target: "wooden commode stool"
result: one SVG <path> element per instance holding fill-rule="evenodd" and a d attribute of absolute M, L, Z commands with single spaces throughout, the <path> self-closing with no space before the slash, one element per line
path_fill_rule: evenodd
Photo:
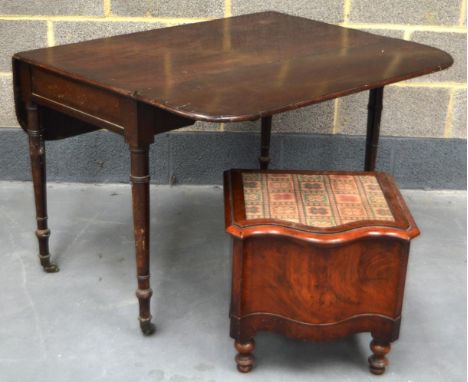
<path fill-rule="evenodd" d="M 224 173 L 226 231 L 233 237 L 232 288 L 230 315 L 230 336 L 235 339 L 237 369 L 242 372 L 251 371 L 253 364 L 254 337 L 258 331 L 276 332 L 291 337 L 308 340 L 331 340 L 360 332 L 370 332 L 373 338 L 370 347 L 373 353 L 369 358 L 370 372 L 381 375 L 389 363 L 385 356 L 390 350 L 390 343 L 398 339 L 410 240 L 419 235 L 419 231 L 396 185 L 387 174 L 372 172 L 334 172 L 231 170 Z"/>

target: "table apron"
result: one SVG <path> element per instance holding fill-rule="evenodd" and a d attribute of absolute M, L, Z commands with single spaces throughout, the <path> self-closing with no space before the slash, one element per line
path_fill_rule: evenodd
<path fill-rule="evenodd" d="M 49 108 L 92 125 L 112 131 L 122 135 L 128 130 L 133 131 L 130 135 L 141 134 L 144 130 L 146 135 L 158 134 L 195 124 L 195 120 L 182 117 L 136 100 L 71 78 L 36 67 L 31 66 L 31 100 L 39 105 Z"/>
<path fill-rule="evenodd" d="M 38 104 L 48 107 L 92 124 L 98 127 L 107 129 L 123 134 L 125 118 L 122 114 L 122 107 L 127 98 L 90 85 L 85 84 L 69 79 L 57 74 L 45 71 L 41 69 L 33 67 L 31 71 L 32 100 Z"/>

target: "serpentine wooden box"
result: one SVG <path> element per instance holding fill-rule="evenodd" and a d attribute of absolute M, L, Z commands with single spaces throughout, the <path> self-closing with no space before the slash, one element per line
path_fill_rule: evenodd
<path fill-rule="evenodd" d="M 371 332 L 373 339 L 371 346 L 373 354 L 369 359 L 371 373 L 382 374 L 388 362 L 385 355 L 390 349 L 390 343 L 398 338 L 410 241 L 419 231 L 397 187 L 387 174 L 372 172 L 332 172 L 231 170 L 224 173 L 225 213 L 226 229 L 233 239 L 232 290 L 230 314 L 231 326 L 230 332 L 238 352 L 236 359 L 239 371 L 246 372 L 251 370 L 253 363 L 254 336 L 260 331 L 276 332 L 290 337 L 312 340 L 332 340 L 357 332 Z"/>

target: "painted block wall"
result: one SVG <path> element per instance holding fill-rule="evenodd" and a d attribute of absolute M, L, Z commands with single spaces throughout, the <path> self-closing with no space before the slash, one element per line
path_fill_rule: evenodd
<path fill-rule="evenodd" d="M 388 87 L 385 100 L 382 135 L 399 136 L 453 138 L 466 138 L 466 0 L 316 0 L 196 0 L 192 1 L 172 0 L 53 0 L 39 0 L 29 1 L 9 0 L 0 2 L 0 127 L 17 126 L 13 110 L 12 98 L 10 57 L 16 51 L 67 43 L 105 36 L 199 21 L 214 18 L 271 9 L 372 32 L 419 42 L 442 48 L 454 56 L 456 64 L 448 71 L 423 77 Z M 366 94 L 360 94 L 287 113 L 276 119 L 275 130 L 285 132 L 336 134 L 364 134 L 365 122 Z M 200 123 L 190 129 L 217 131 L 244 131 L 250 127 L 245 123 L 221 125 Z"/>
<path fill-rule="evenodd" d="M 2 0 L 0 4 L 0 135 L 3 128 L 18 128 L 14 113 L 12 91 L 11 55 L 18 51 L 155 28 L 159 28 L 271 9 L 375 33 L 433 45 L 449 52 L 455 59 L 455 65 L 448 70 L 386 87 L 381 135 L 385 137 L 410 137 L 428 142 L 431 138 L 442 140 L 462 140 L 466 146 L 466 69 L 466 16 L 467 0 L 235 0 L 53 0 Z M 356 136 L 364 136 L 366 125 L 367 92 L 364 92 L 279 115 L 274 117 L 274 133 L 307 136 L 314 134 Z M 227 124 L 198 123 L 191 127 L 179 130 L 171 134 L 186 134 L 197 131 L 225 134 L 258 132 L 258 122 Z M 438 170 L 444 171 L 443 162 Z"/>

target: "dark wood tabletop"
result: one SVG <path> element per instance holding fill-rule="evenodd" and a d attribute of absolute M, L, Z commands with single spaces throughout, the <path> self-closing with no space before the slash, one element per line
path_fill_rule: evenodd
<path fill-rule="evenodd" d="M 130 34 L 19 53 L 15 57 L 39 67 L 134 98 L 140 101 L 191 119 L 221 122 L 251 120 L 360 91 L 377 87 L 440 70 L 449 67 L 453 61 L 450 55 L 440 50 L 420 44 L 386 37 L 275 12 L 265 12 L 230 18 Z"/>
<path fill-rule="evenodd" d="M 34 189 L 40 262 L 45 272 L 56 272 L 59 268 L 50 261 L 46 188 L 45 141 L 61 139 L 105 128 L 123 136 L 130 152 L 133 213 L 140 321 L 142 332 L 149 335 L 154 332 L 150 311 L 149 252 L 150 237 L 149 196 L 149 147 L 155 135 L 194 124 L 196 120 L 223 122 L 261 119 L 260 166 L 264 169 L 268 168 L 272 115 L 360 91 L 370 90 L 366 145 L 365 170 L 370 172 L 375 168 L 384 90 L 385 85 L 447 68 L 453 63 L 451 56 L 440 50 L 412 42 L 384 37 L 275 12 L 265 12 L 194 24 L 161 29 L 18 53 L 13 56 L 13 77 L 16 112 L 19 123 L 29 137 L 29 148 Z"/>

